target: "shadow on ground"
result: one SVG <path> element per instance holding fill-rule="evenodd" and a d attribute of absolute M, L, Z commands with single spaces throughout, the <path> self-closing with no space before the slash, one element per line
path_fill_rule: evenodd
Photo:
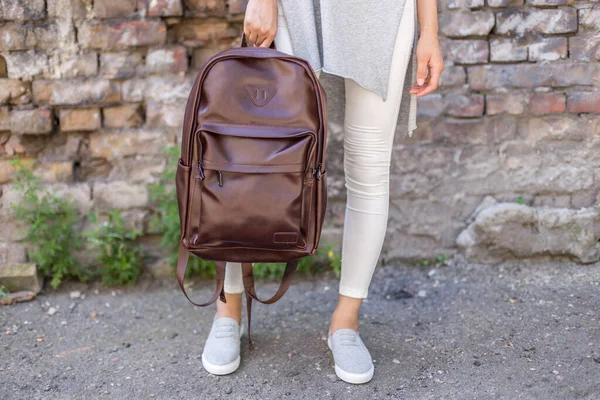
<path fill-rule="evenodd" d="M 78 399 L 82 398 L 139 399 L 324 399 L 600 399 L 600 264 L 583 266 L 560 263 L 484 266 L 455 261 L 449 267 L 430 268 L 391 266 L 378 269 L 362 311 L 361 335 L 375 358 L 375 376 L 369 384 L 354 387 L 337 379 L 325 339 L 329 317 L 335 304 L 337 283 L 335 279 L 297 280 L 284 298 L 272 306 L 255 305 L 253 316 L 254 352 L 248 352 L 244 335 L 241 366 L 236 373 L 223 377 L 210 376 L 202 369 L 200 356 L 215 308 L 197 309 L 187 302 L 172 280 L 160 282 L 145 281 L 136 288 L 115 290 L 88 286 L 73 286 L 38 296 L 34 301 L 0 308 L 0 399 Z M 194 296 L 207 296 L 211 289 L 204 283 L 194 290 Z M 263 282 L 258 291 L 264 294 L 274 291 L 276 285 Z M 70 299 L 70 291 L 78 289 L 85 298 Z M 57 310 L 52 316 L 48 312 L 51 306 Z"/>

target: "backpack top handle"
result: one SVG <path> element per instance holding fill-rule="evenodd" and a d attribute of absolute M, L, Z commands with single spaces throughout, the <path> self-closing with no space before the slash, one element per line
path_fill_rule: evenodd
<path fill-rule="evenodd" d="M 247 39 L 245 33 L 246 32 L 242 32 L 241 40 L 241 44 L 240 47 L 250 47 L 252 46 L 248 46 Z M 275 41 L 273 40 L 270 45 L 269 48 L 276 50 Z M 251 47 L 255 47 L 257 46 L 253 46 Z"/>

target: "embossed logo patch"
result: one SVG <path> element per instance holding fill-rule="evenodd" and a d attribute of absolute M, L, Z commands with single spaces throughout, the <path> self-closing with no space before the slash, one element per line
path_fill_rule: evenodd
<path fill-rule="evenodd" d="M 277 91 L 275 87 L 270 85 L 247 84 L 244 86 L 248 96 L 254 105 L 261 107 L 266 105 L 273 97 Z"/>

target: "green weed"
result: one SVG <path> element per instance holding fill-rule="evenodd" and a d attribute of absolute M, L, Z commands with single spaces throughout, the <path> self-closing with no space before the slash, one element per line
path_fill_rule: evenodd
<path fill-rule="evenodd" d="M 26 167 L 19 159 L 10 159 L 10 164 L 17 168 L 15 173 L 14 182 L 15 187 L 22 192 L 23 196 L 20 203 L 11 205 L 16 220 L 22 222 L 25 227 L 24 240 L 31 246 L 28 252 L 30 260 L 37 264 L 38 269 L 43 275 L 51 278 L 50 285 L 56 289 L 66 278 L 77 278 L 81 280 L 86 280 L 88 276 L 86 272 L 79 268 L 78 263 L 73 255 L 75 251 L 81 249 L 83 242 L 75 228 L 79 221 L 77 208 L 73 205 L 69 199 L 59 197 L 45 190 L 41 186 L 38 178 L 34 176 L 32 170 Z"/>
<path fill-rule="evenodd" d="M 127 227 L 124 223 L 121 213 L 117 210 L 113 210 L 108 213 L 108 218 L 105 222 L 98 224 L 98 213 L 93 211 L 87 215 L 92 223 L 97 225 L 94 229 L 89 230 L 82 233 L 87 239 L 89 243 L 98 247 L 101 253 L 100 260 L 102 267 L 100 271 L 103 283 L 107 285 L 128 285 L 135 284 L 140 274 L 142 260 L 140 248 L 134 243 L 137 237 L 141 236 L 142 232 L 136 229 Z"/>

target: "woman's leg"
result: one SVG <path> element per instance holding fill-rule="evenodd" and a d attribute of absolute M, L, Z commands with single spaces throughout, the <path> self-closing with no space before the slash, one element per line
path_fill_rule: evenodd
<path fill-rule="evenodd" d="M 347 195 L 342 246 L 342 262 L 338 304 L 332 318 L 331 333 L 340 328 L 351 328 L 358 331 L 358 312 L 362 301 L 367 295 L 372 276 L 380 255 L 386 232 L 389 204 L 389 182 L 391 154 L 405 75 L 407 70 L 414 32 L 414 0 L 407 0 L 398 31 L 393 53 L 388 88 L 388 96 L 385 103 L 380 96 L 362 87 L 350 79 L 345 79 L 346 99 L 344 129 L 344 167 Z"/>
<path fill-rule="evenodd" d="M 233 262 L 227 262 L 224 288 L 226 296 L 227 303 L 217 300 L 217 308 L 219 317 L 230 317 L 236 319 L 239 323 L 241 319 L 242 305 L 242 295 L 244 292 L 242 277 L 241 263 Z M 277 50 L 288 54 L 292 55 L 292 45 L 289 31 L 282 7 L 278 1 L 278 29 L 274 40 Z M 319 78 L 320 71 L 316 73 Z"/>

